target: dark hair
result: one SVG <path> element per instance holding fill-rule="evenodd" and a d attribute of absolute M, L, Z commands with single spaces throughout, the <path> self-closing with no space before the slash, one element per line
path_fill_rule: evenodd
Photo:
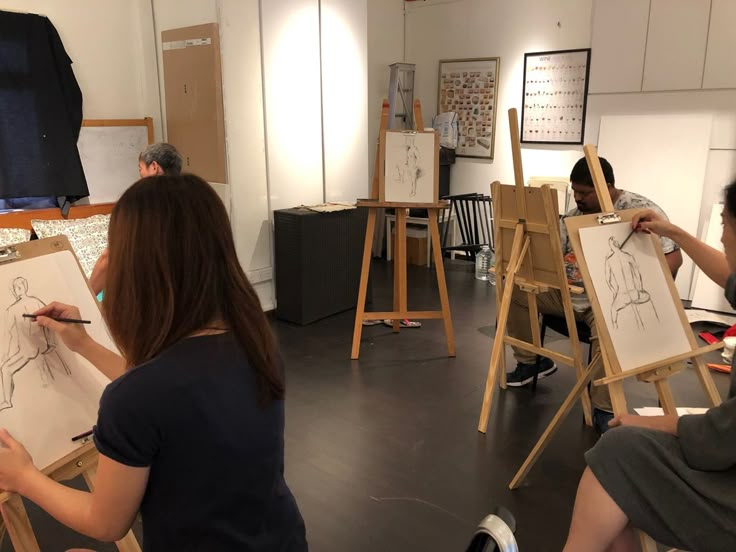
<path fill-rule="evenodd" d="M 729 216 L 736 219 L 736 180 L 733 180 L 724 190 L 725 204 L 726 210 Z"/>
<path fill-rule="evenodd" d="M 166 143 L 155 143 L 148 146 L 139 156 L 139 161 L 143 162 L 147 168 L 154 162 L 158 164 L 166 175 L 177 175 L 181 174 L 183 161 L 181 156 L 173 145 Z"/>
<path fill-rule="evenodd" d="M 577 161 L 572 170 L 570 176 L 570 181 L 571 183 L 588 185 L 592 187 L 594 185 L 590 171 L 585 157 L 582 157 Z M 615 185 L 615 179 L 613 169 L 609 162 L 604 157 L 599 157 L 602 170 L 606 183 L 612 186 Z"/>
<path fill-rule="evenodd" d="M 186 174 L 177 176 L 154 176 L 140 179 L 126 191 L 113 208 L 109 228 L 109 261 L 103 310 L 112 337 L 129 366 L 137 366 L 154 358 L 167 348 L 197 331 L 221 322 L 229 329 L 242 347 L 258 378 L 260 402 L 284 397 L 284 384 L 275 340 L 256 293 L 248 281 L 236 255 L 233 236 L 225 207 L 212 187 L 198 176 Z"/>

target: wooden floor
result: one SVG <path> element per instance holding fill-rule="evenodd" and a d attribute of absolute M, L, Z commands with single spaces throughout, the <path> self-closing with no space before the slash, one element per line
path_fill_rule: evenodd
<path fill-rule="evenodd" d="M 555 375 L 540 382 L 535 394 L 525 389 L 499 392 L 486 436 L 476 432 L 477 422 L 494 329 L 494 288 L 474 279 L 471 265 L 458 261 L 446 264 L 458 357 L 448 360 L 441 321 L 425 321 L 423 328 L 403 330 L 398 336 L 382 325 L 364 328 L 360 361 L 349 361 L 354 312 L 346 312 L 304 327 L 274 321 L 287 371 L 286 477 L 305 519 L 312 551 L 424 551 L 464 552 L 478 521 L 501 504 L 517 517 L 517 539 L 522 552 L 560 551 L 567 532 L 577 483 L 584 466 L 583 453 L 596 442 L 596 433 L 582 425 L 582 413 L 578 404 L 521 490 L 508 491 L 507 484 L 575 381 L 572 368 L 562 366 Z M 43 550 L 55 551 L 74 546 L 87 546 L 99 550 L 115 550 L 109 545 L 96 544 L 71 533 L 33 509 L 31 515 Z M 409 267 L 409 307 L 425 309 L 439 307 L 433 270 L 422 267 Z M 387 310 L 391 302 L 391 263 L 373 261 L 373 310 Z M 679 405 L 705 406 L 691 370 L 675 377 L 673 386 Z M 646 385 L 633 383 L 626 388 L 632 406 L 656 406 L 656 394 Z M 552 347 L 566 352 L 567 340 L 551 332 L 547 338 Z M 716 373 L 717 386 L 725 394 L 728 377 Z"/>

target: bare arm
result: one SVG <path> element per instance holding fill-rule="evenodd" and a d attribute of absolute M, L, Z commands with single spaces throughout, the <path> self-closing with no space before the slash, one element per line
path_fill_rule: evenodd
<path fill-rule="evenodd" d="M 640 231 L 652 232 L 669 238 L 679 245 L 705 274 L 719 286 L 724 287 L 730 273 L 725 254 L 710 246 L 691 235 L 679 227 L 671 223 L 652 210 L 645 210 L 636 214 L 632 220 L 632 226 Z M 665 256 L 672 270 L 670 258 L 675 252 Z"/>
<path fill-rule="evenodd" d="M 121 539 L 131 527 L 141 502 L 148 481 L 149 467 L 134 468 L 119 463 L 103 455 L 99 455 L 99 463 L 93 492 L 78 491 L 55 482 L 36 469 L 24 447 L 10 436 L 6 430 L 0 430 L 0 439 L 5 447 L 0 450 L 0 487 L 21 494 L 37 504 L 60 522 L 79 532 L 101 541 L 112 541 Z"/>
<path fill-rule="evenodd" d="M 95 264 L 89 279 L 89 284 L 95 294 L 99 294 L 105 287 L 107 266 L 108 266 L 108 249 L 105 248 Z"/>

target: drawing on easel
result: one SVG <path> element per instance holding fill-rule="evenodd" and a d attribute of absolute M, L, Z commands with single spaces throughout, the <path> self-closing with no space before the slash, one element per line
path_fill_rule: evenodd
<path fill-rule="evenodd" d="M 95 424 L 100 397 L 109 380 L 85 359 L 69 350 L 61 340 L 23 316 L 34 312 L 52 300 L 77 305 L 83 318 L 92 320 L 86 330 L 97 341 L 115 351 L 95 299 L 71 251 L 62 251 L 0 265 L 0 421 L 0 425 L 26 446 L 38 468 L 42 469 L 77 449 L 80 444 L 71 442 L 70 438 L 91 428 Z"/>
<path fill-rule="evenodd" d="M 638 262 L 635 256 L 628 252 L 623 250 L 619 241 L 611 235 L 608 241 L 610 252 L 606 257 L 604 267 L 606 282 L 613 295 L 610 308 L 611 321 L 614 328 L 619 329 L 619 315 L 624 311 L 628 311 L 632 314 L 638 329 L 644 330 L 648 327 L 645 321 L 647 309 L 651 309 L 658 323 L 659 317 L 651 298 L 651 294 L 645 289 L 641 272 Z"/>
<path fill-rule="evenodd" d="M 623 222 L 583 228 L 579 232 L 584 255 L 596 295 L 617 356 L 622 370 L 634 369 L 652 362 L 691 350 L 691 346 L 683 328 L 651 236 L 644 234 L 635 234 L 621 247 L 631 230 L 630 223 Z"/>
<path fill-rule="evenodd" d="M 436 182 L 438 178 L 437 166 L 438 162 L 437 134 L 433 132 L 387 131 L 384 140 L 384 169 L 382 177 L 382 201 L 413 203 L 436 203 L 438 196 Z"/>
<path fill-rule="evenodd" d="M 35 365 L 40 376 L 41 386 L 46 387 L 55 377 L 55 372 L 62 373 L 67 376 L 71 375 L 71 371 L 57 349 L 53 333 L 33 323 L 30 318 L 24 318 L 23 314 L 31 314 L 46 305 L 40 298 L 29 293 L 28 280 L 20 275 L 14 278 L 9 286 L 15 299 L 13 303 L 5 309 L 4 335 L 7 344 L 0 358 L 0 383 L 2 387 L 2 397 L 0 397 L 0 411 L 13 407 L 14 379 L 15 374 L 30 364 Z"/>

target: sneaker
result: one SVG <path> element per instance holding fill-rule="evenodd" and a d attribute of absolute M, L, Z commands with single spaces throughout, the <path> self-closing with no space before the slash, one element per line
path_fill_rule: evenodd
<path fill-rule="evenodd" d="M 608 422 L 613 419 L 614 413 L 604 410 L 593 407 L 593 426 L 596 430 L 601 435 L 610 429 Z"/>
<path fill-rule="evenodd" d="M 506 381 L 508 386 L 513 387 L 521 387 L 527 385 L 533 381 L 535 375 L 540 379 L 544 378 L 558 371 L 556 365 L 550 358 L 543 357 L 538 363 L 517 363 L 515 370 L 507 374 Z"/>

